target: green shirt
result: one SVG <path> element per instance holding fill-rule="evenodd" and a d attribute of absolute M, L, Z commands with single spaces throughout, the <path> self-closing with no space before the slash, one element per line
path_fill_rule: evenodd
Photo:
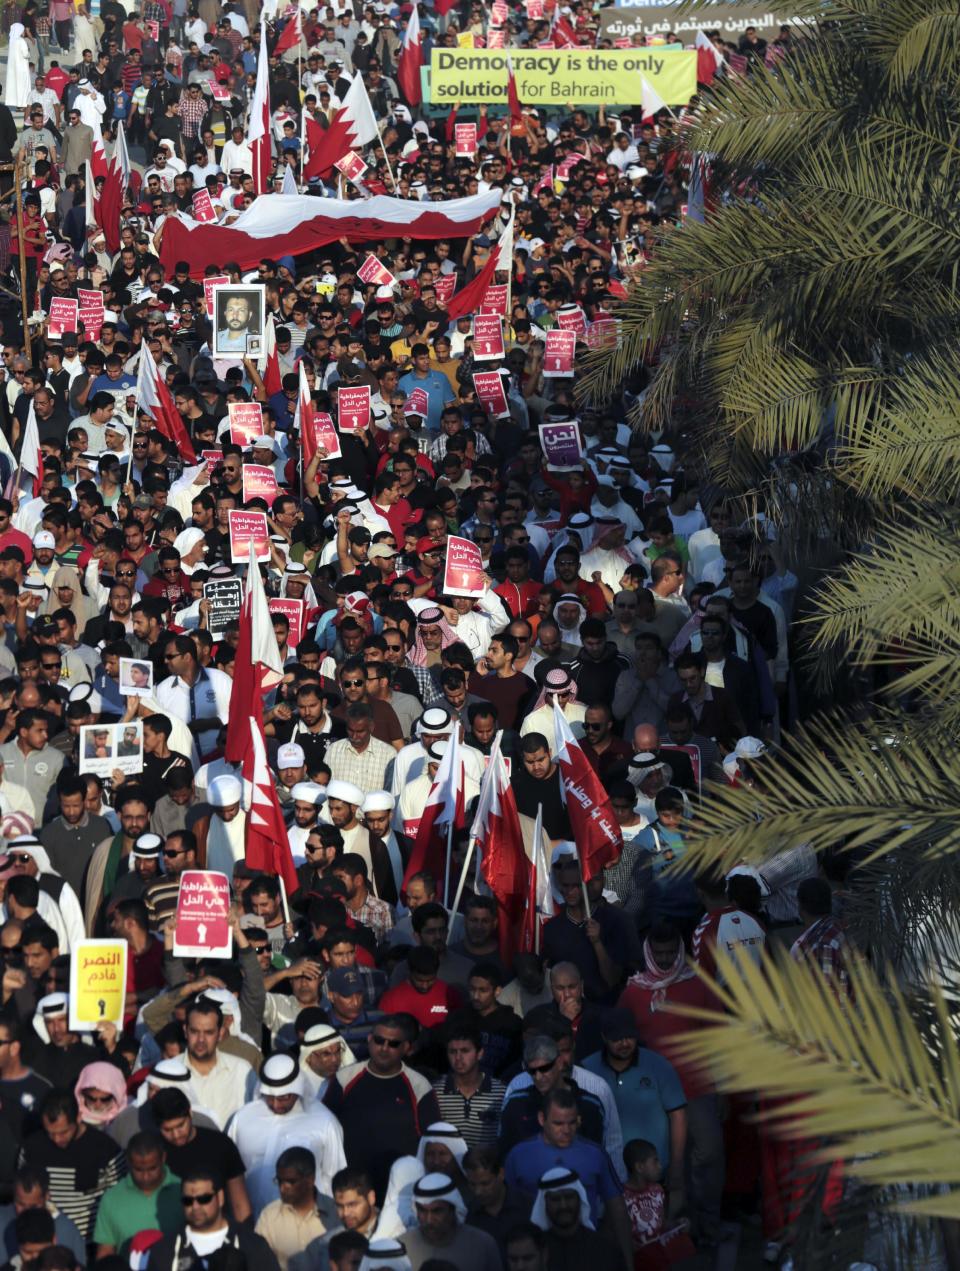
<path fill-rule="evenodd" d="M 139 1232 L 147 1230 L 159 1230 L 165 1235 L 178 1231 L 183 1224 L 183 1211 L 180 1198 L 180 1180 L 165 1166 L 163 1183 L 159 1189 L 148 1196 L 138 1189 L 129 1175 L 107 1190 L 100 1202 L 94 1232 L 94 1243 L 113 1247 L 119 1252 Z"/>

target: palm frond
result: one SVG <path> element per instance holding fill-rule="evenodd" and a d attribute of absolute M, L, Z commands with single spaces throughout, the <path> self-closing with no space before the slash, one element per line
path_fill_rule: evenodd
<path fill-rule="evenodd" d="M 777 853 L 798 844 L 807 844 L 815 851 L 842 850 L 872 859 L 909 847 L 919 859 L 951 856 L 960 850 L 960 770 L 949 735 L 935 725 L 892 716 L 880 723 L 825 716 L 785 737 L 781 748 L 756 766 L 756 784 L 751 787 L 712 786 L 691 827 L 684 868 L 719 867 L 727 869 L 744 860 L 761 866 Z"/>
<path fill-rule="evenodd" d="M 907 1001 L 893 984 L 882 988 L 872 970 L 861 960 L 849 964 L 852 1000 L 838 996 L 819 968 L 787 959 L 767 961 L 762 969 L 748 959 L 734 963 L 720 951 L 718 970 L 724 986 L 712 983 L 725 1012 L 677 1011 L 697 1019 L 698 1027 L 676 1043 L 685 1061 L 707 1067 L 723 1091 L 754 1091 L 761 1073 L 764 1093 L 772 1102 L 764 1114 L 774 1131 L 798 1140 L 826 1140 L 813 1157 L 822 1161 L 842 1159 L 849 1174 L 872 1185 L 893 1187 L 906 1180 L 948 1188 L 960 1182 L 960 1155 L 955 1151 L 960 1124 L 960 1064 L 946 1006 L 938 990 L 928 993 L 935 1021 L 934 1052 L 915 1026 Z M 949 1190 L 918 1200 L 904 1199 L 897 1208 L 950 1218 L 960 1218 L 960 1190 Z"/>

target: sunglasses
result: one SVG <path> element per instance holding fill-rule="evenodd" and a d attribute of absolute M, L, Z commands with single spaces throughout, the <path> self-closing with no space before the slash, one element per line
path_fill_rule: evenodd
<path fill-rule="evenodd" d="M 93 1095 L 90 1091 L 82 1091 L 82 1097 L 85 1103 L 94 1106 L 106 1106 L 115 1101 L 113 1095 Z"/>
<path fill-rule="evenodd" d="M 24 865 L 30 863 L 33 859 L 32 855 L 25 853 L 15 853 L 9 855 L 8 859 L 10 863 Z"/>
<path fill-rule="evenodd" d="M 387 1047 L 391 1049 L 398 1049 L 404 1044 L 402 1039 L 390 1039 L 386 1038 L 381 1035 L 371 1034 L 369 1040 L 376 1045 Z"/>
<path fill-rule="evenodd" d="M 185 849 L 174 849 L 164 848 L 162 853 L 165 858 L 174 858 L 185 853 Z"/>
<path fill-rule="evenodd" d="M 553 1069 L 557 1061 L 555 1060 L 549 1063 L 538 1065 L 527 1065 L 527 1072 L 534 1076 L 546 1073 Z"/>
<path fill-rule="evenodd" d="M 354 687 L 363 686 L 365 682 L 363 679 L 343 679 L 341 683 L 343 687 Z"/>
<path fill-rule="evenodd" d="M 188 1196 L 181 1196 L 181 1202 L 183 1207 L 187 1208 L 194 1205 L 206 1205 L 210 1203 L 214 1200 L 216 1193 L 211 1192 Z"/>

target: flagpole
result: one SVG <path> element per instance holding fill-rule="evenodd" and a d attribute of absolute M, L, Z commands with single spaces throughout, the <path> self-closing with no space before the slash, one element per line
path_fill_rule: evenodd
<path fill-rule="evenodd" d="M 397 189 L 397 184 L 390 160 L 383 142 L 382 135 L 378 131 L 378 138 L 380 145 L 387 167 L 393 189 L 396 194 Z"/>
<path fill-rule="evenodd" d="M 465 886 L 467 875 L 473 854 L 476 848 L 477 840 L 475 836 L 471 835 L 469 840 L 467 853 L 459 881 L 452 908 L 450 913 L 454 915 L 458 912 L 459 906 Z M 449 868 L 449 854 L 448 856 L 448 870 Z"/>
<path fill-rule="evenodd" d="M 535 877 L 534 894 L 535 915 L 534 920 L 534 953 L 539 956 L 540 951 L 541 917 L 537 901 L 540 884 L 540 880 L 537 876 L 542 858 L 542 843 L 543 831 L 542 826 L 543 808 L 541 803 L 538 807 L 534 830 L 534 835 L 537 841 L 533 845 L 533 855 L 532 866 Z"/>
<path fill-rule="evenodd" d="M 449 893 L 449 888 L 452 864 L 452 851 L 454 823 L 455 817 L 449 821 L 447 835 L 446 858 L 444 892 L 444 905 L 448 905 Z"/>

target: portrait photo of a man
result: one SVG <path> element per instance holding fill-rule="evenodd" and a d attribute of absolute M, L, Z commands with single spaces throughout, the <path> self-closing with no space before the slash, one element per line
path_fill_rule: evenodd
<path fill-rule="evenodd" d="M 215 357 L 240 357 L 260 352 L 265 320 L 265 292 L 262 288 L 236 285 L 214 288 L 214 332 L 213 353 Z"/>

